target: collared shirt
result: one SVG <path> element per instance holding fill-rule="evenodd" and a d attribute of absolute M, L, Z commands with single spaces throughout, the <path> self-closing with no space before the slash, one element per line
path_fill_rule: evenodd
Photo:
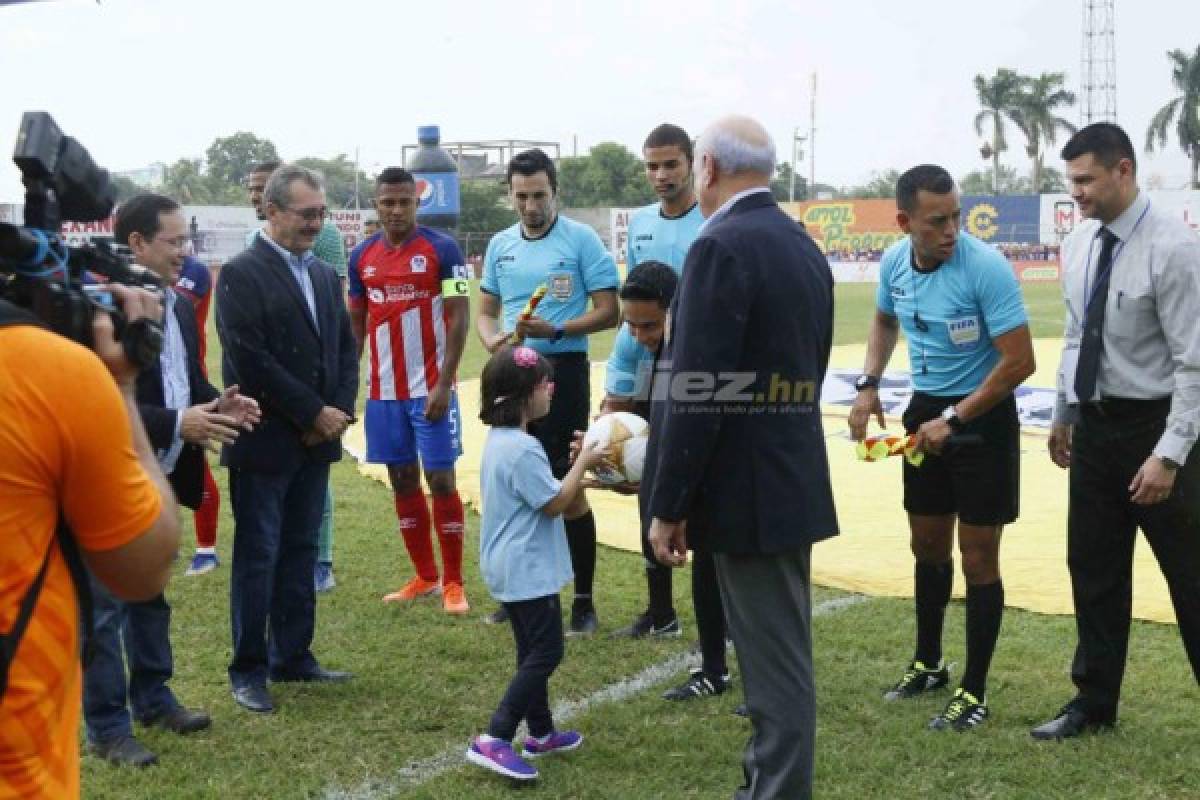
<path fill-rule="evenodd" d="M 724 203 L 710 216 L 706 218 L 698 231 L 702 232 L 708 227 L 728 213 L 732 206 L 745 197 L 762 192 L 770 193 L 770 188 L 766 186 L 759 187 L 754 187 L 738 192 L 732 196 Z"/>
<path fill-rule="evenodd" d="M 669 217 L 663 214 L 661 204 L 655 203 L 637 210 L 630 218 L 627 237 L 627 266 L 629 270 L 646 261 L 655 260 L 665 264 L 681 276 L 687 252 L 704 222 L 698 202 L 679 217 Z M 635 340 L 628 325 L 622 324 L 618 330 L 606 368 L 605 387 L 608 394 L 624 398 L 645 398 L 650 390 L 654 354 Z"/>
<path fill-rule="evenodd" d="M 503 330 L 514 331 L 519 316 L 537 287 L 544 285 L 548 290 L 535 311 L 537 316 L 554 325 L 562 325 L 587 313 L 591 293 L 602 291 L 617 291 L 620 281 L 615 262 L 594 230 L 589 226 L 559 214 L 546 232 L 533 240 L 526 236 L 519 222 L 493 236 L 487 247 L 480 290 L 501 299 Z M 543 354 L 559 354 L 571 352 L 588 352 L 587 335 L 565 335 L 559 340 L 530 337 L 525 344 Z"/>
<path fill-rule="evenodd" d="M 1181 221 L 1153 205 L 1141 191 L 1129 208 L 1106 227 L 1119 238 L 1112 263 L 1103 332 L 1103 347 L 1097 379 L 1098 397 L 1145 399 L 1172 397 L 1165 431 L 1153 454 L 1183 464 L 1200 433 L 1200 292 L 1200 238 Z M 1073 389 L 1083 324 L 1086 317 L 1084 293 L 1097 285 L 1096 271 L 1101 245 L 1099 221 L 1087 221 L 1062 243 L 1063 288 L 1067 314 L 1063 353 L 1058 374 L 1058 394 L 1054 416 L 1055 423 L 1075 423 L 1079 420 Z"/>
<path fill-rule="evenodd" d="M 315 293 L 309 268 L 316 259 L 314 253 L 310 250 L 301 255 L 297 255 L 285 249 L 273 240 L 264 228 L 259 233 L 262 239 L 273 247 L 281 256 L 291 271 L 297 282 L 307 303 L 314 326 L 319 327 L 316 309 Z"/>
<path fill-rule="evenodd" d="M 924 273 L 914 266 L 911 238 L 906 237 L 889 248 L 882 257 L 876 302 L 878 310 L 897 319 L 907 341 L 914 388 L 922 393 L 943 397 L 966 396 L 979 389 L 1002 358 L 994 339 L 1027 324 L 1027 316 L 1018 282 L 1008 261 L 990 245 L 963 231 L 950 258 L 933 271 Z"/>
<path fill-rule="evenodd" d="M 184 444 L 180 434 L 184 409 L 188 407 L 190 400 L 190 390 L 188 370 L 188 358 L 179 323 L 174 310 L 174 304 L 179 298 L 174 291 L 167 289 L 164 293 L 164 310 L 165 334 L 160 359 L 163 387 L 164 407 L 177 412 L 174 436 L 170 447 L 156 451 L 156 456 L 165 475 L 173 472 Z"/>
<path fill-rule="evenodd" d="M 339 277 L 345 279 L 347 275 L 348 258 L 343 238 L 335 223 L 327 219 L 314 241 L 312 251 L 316 257 L 333 267 Z M 247 248 L 251 247 L 260 231 L 266 232 L 264 228 L 255 228 L 246 233 L 245 244 Z"/>

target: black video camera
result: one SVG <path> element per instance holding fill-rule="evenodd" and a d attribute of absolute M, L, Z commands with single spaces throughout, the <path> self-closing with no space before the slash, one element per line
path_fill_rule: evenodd
<path fill-rule="evenodd" d="M 99 310 L 109 314 L 128 359 L 141 370 L 155 363 L 164 340 L 160 323 L 145 319 L 128 322 L 110 294 L 95 283 L 95 279 L 142 288 L 161 289 L 161 283 L 151 271 L 132 268 L 129 261 L 106 241 L 93 241 L 81 246 L 68 246 L 60 236 L 62 221 L 89 222 L 106 220 L 112 212 L 116 196 L 107 171 L 97 166 L 85 148 L 75 138 L 64 136 L 47 112 L 27 112 L 23 115 L 13 158 L 21 172 L 25 193 L 24 226 L 0 223 L 0 297 L 33 313 L 52 331 L 93 348 L 93 317 Z"/>

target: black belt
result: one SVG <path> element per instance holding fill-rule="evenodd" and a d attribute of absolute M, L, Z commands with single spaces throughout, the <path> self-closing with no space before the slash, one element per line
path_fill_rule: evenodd
<path fill-rule="evenodd" d="M 1082 413 L 1108 418 L 1117 417 L 1137 417 L 1169 412 L 1172 397 L 1168 397 L 1149 399 L 1109 397 L 1103 397 L 1098 401 L 1086 403 L 1081 403 L 1078 407 Z"/>

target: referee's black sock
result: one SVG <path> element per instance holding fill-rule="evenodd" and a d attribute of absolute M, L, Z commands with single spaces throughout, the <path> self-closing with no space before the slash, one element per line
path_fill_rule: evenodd
<path fill-rule="evenodd" d="M 597 540 L 594 516 L 590 508 L 587 513 L 575 519 L 565 520 L 565 528 L 574 576 L 574 593 L 577 599 L 576 604 L 580 605 L 578 598 L 586 598 L 586 606 L 590 608 L 596 561 L 596 544 Z"/>
<path fill-rule="evenodd" d="M 1004 605 L 1004 592 L 1002 580 L 984 585 L 968 585 L 966 593 L 966 666 L 961 687 L 982 702 L 985 696 L 988 671 L 1000 630 Z"/>
<path fill-rule="evenodd" d="M 659 564 L 646 562 L 646 573 L 648 593 L 648 609 L 654 627 L 660 628 L 668 624 L 677 617 L 673 604 L 673 591 L 672 568 Z"/>
<path fill-rule="evenodd" d="M 915 568 L 916 650 L 914 660 L 919 661 L 928 669 L 935 669 L 942 659 L 941 643 L 945 611 L 951 596 L 954 570 L 953 561 L 940 564 L 927 563 L 918 561 Z"/>

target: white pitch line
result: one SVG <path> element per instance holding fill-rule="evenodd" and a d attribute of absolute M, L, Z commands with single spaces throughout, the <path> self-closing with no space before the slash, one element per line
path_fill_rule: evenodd
<path fill-rule="evenodd" d="M 355 787 L 346 789 L 328 788 L 323 795 L 324 800 L 374 800 L 395 795 L 400 789 L 418 786 L 464 765 L 465 745 L 458 745 L 429 758 L 401 768 L 390 778 L 365 780 Z M 699 655 L 684 652 L 648 667 L 633 676 L 602 688 L 582 699 L 562 702 L 553 709 L 554 720 L 564 722 L 597 706 L 624 700 L 642 691 L 662 683 L 675 674 L 699 665 Z M 848 595 L 829 599 L 818 604 L 812 610 L 812 617 L 829 615 L 866 601 L 868 597 L 861 595 Z"/>

